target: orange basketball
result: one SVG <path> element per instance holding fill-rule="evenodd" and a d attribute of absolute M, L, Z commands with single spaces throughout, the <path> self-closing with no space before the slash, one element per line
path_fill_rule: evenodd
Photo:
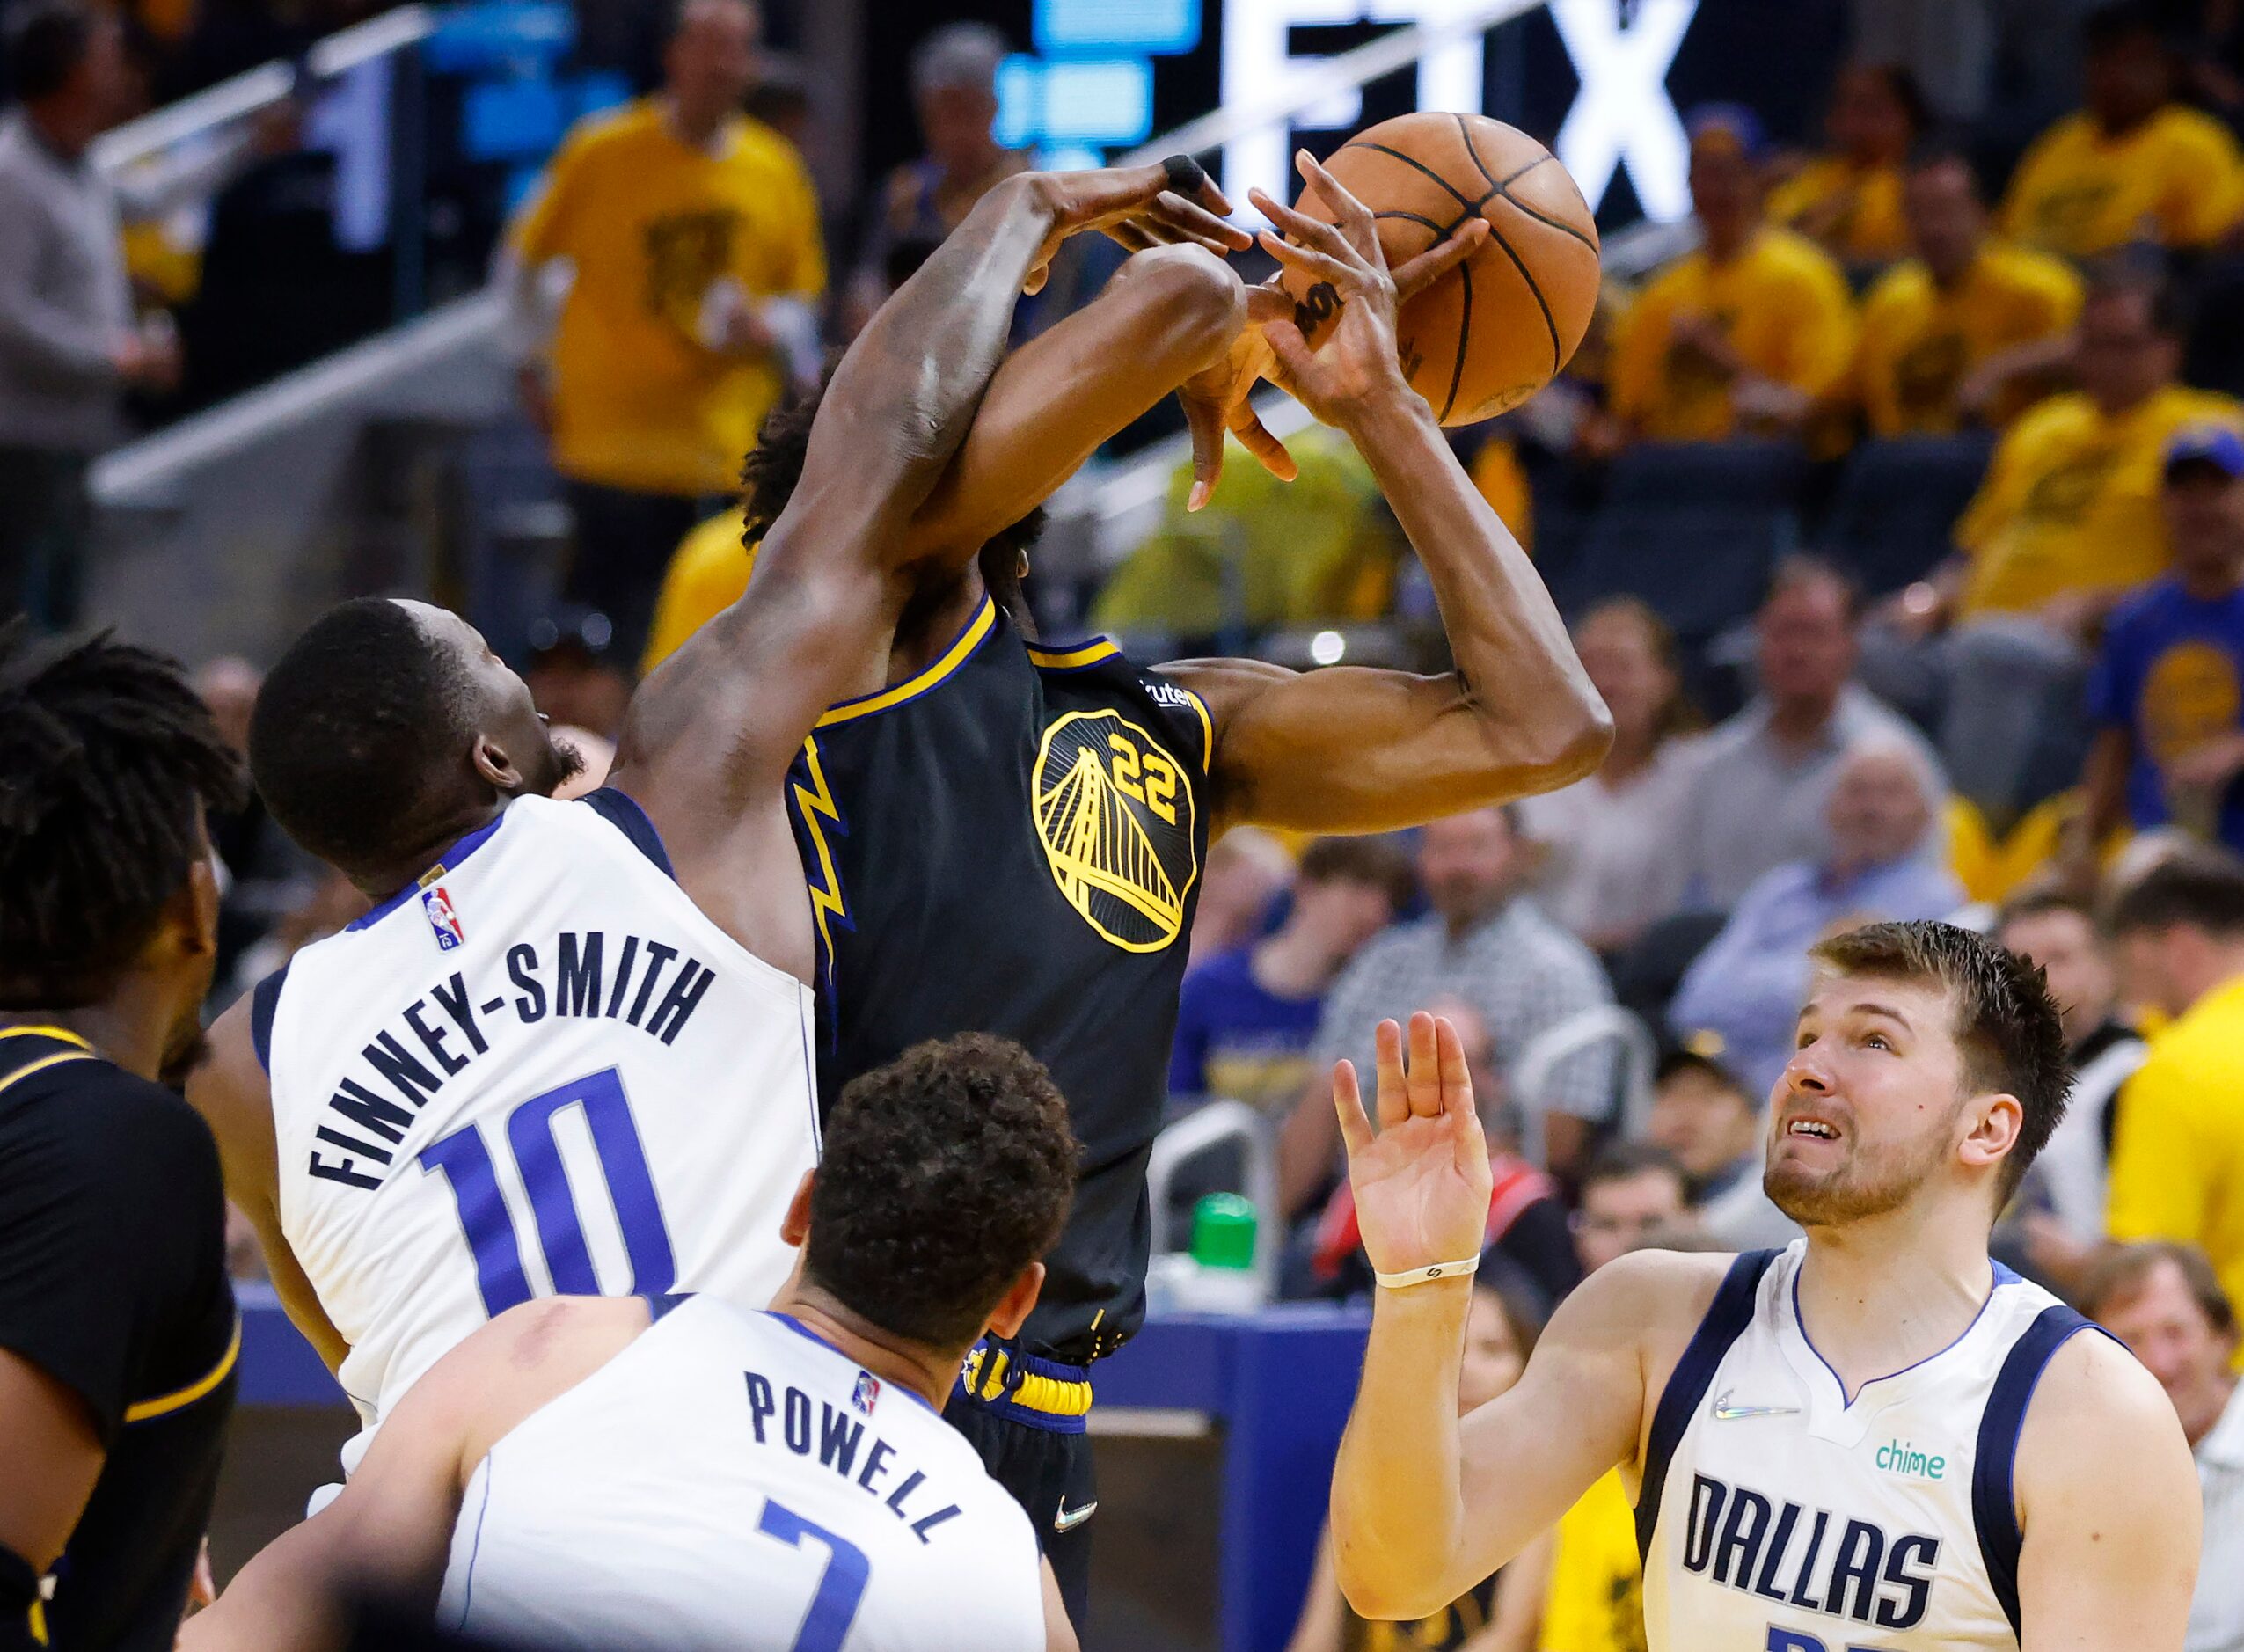
<path fill-rule="evenodd" d="M 1487 218 L 1492 232 L 1473 256 L 1402 305 L 1397 339 L 1406 375 L 1445 425 L 1465 425 L 1490 418 L 1525 401 L 1557 375 L 1580 343 L 1591 319 L 1600 281 L 1599 242 L 1592 214 L 1566 169 L 1534 139 L 1507 125 L 1479 114 L 1418 113 L 1384 121 L 1357 135 L 1325 163 L 1331 174 L 1377 215 L 1385 258 L 1393 268 L 1445 238 L 1475 213 Z M 1320 342 L 1334 307 L 1329 289 L 1319 300 L 1313 280 L 1289 271 L 1283 280 L 1303 310 L 1311 344 Z M 1329 222 L 1333 216 L 1313 192 L 1305 191 L 1297 209 Z"/>

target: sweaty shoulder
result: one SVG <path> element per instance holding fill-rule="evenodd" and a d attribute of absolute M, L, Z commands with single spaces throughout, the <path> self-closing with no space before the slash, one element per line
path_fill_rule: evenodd
<path fill-rule="evenodd" d="M 2189 1447 L 2174 1407 L 2159 1384 L 2123 1345 L 2096 1329 L 2077 1331 L 2050 1356 L 2028 1403 L 2019 1443 L 2014 1484 L 2022 1527 L 2031 1539 L 2036 1509 L 2076 1515 L 2092 1511 L 2096 1499 L 2129 1482 L 2155 1486 L 2161 1473 L 2178 1485 L 2196 1486 Z"/>
<path fill-rule="evenodd" d="M 1736 1257 L 1730 1254 L 1645 1250 L 1629 1253 L 1592 1273 L 1561 1305 L 1552 1320 L 1551 1331 L 1575 1340 L 1600 1344 L 1632 1344 L 1638 1349 L 1645 1386 L 1647 1421 L 1668 1379 L 1708 1311 Z"/>

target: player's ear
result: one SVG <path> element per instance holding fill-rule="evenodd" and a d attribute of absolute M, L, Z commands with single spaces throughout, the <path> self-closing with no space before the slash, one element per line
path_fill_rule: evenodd
<path fill-rule="evenodd" d="M 799 1249 L 805 1244 L 809 1232 L 812 1192 L 816 1174 L 815 1169 L 804 1173 L 783 1219 L 780 1233 L 784 1242 Z"/>
<path fill-rule="evenodd" d="M 2005 1093 L 1978 1097 L 1974 1103 L 1973 1123 L 1958 1148 L 1964 1163 L 1976 1166 L 1994 1166 L 2015 1148 L 2023 1127 L 2023 1106 L 2015 1097 Z"/>
<path fill-rule="evenodd" d="M 478 735 L 471 749 L 471 761 L 479 775 L 501 793 L 509 796 L 518 795 L 523 789 L 525 783 L 523 776 L 506 752 L 487 736 Z"/>
<path fill-rule="evenodd" d="M 1031 1263 L 1014 1282 L 989 1317 L 988 1330 L 999 1337 L 1009 1338 L 1016 1335 L 1035 1305 L 1045 1279 L 1045 1266 L 1041 1261 Z"/>

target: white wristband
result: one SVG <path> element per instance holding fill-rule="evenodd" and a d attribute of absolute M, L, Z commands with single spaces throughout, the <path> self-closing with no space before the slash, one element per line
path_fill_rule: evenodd
<path fill-rule="evenodd" d="M 1445 1278 L 1469 1277 L 1477 1272 L 1480 1258 L 1476 1255 L 1463 1261 L 1437 1263 L 1424 1268 L 1394 1274 L 1374 1273 L 1378 1287 L 1386 1290 L 1400 1290 Z"/>

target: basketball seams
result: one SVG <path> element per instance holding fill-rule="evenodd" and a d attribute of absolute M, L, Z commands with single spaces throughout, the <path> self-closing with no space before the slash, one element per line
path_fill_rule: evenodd
<path fill-rule="evenodd" d="M 1471 210 L 1476 205 L 1439 173 L 1411 156 L 1384 144 L 1366 142 L 1359 139 L 1342 146 L 1343 149 L 1364 149 L 1385 155 L 1407 165 L 1434 183 L 1462 207 Z"/>
<path fill-rule="evenodd" d="M 1491 187 L 1489 194 L 1483 197 L 1481 204 L 1493 198 L 1501 197 L 1524 216 L 1573 238 L 1597 252 L 1597 243 L 1579 230 L 1534 208 L 1511 193 L 1510 185 L 1555 158 L 1546 151 L 1500 180 L 1495 177 L 1479 155 L 1468 122 L 1462 114 L 1455 114 L 1454 118 L 1469 158 Z"/>
<path fill-rule="evenodd" d="M 1552 371 L 1553 377 L 1563 366 L 1563 347 L 1553 315 L 1532 273 L 1506 237 L 1492 223 L 1490 227 L 1491 238 L 1515 266 L 1543 318 L 1550 338 L 1553 364 Z"/>
<path fill-rule="evenodd" d="M 1468 260 L 1457 266 L 1457 273 L 1463 285 L 1457 345 L 1450 386 L 1443 406 L 1437 416 L 1437 422 L 1446 420 L 1454 406 L 1460 386 L 1463 369 L 1468 355 L 1474 303 L 1470 264 Z M 1537 294 L 1538 303 L 1541 303 L 1540 294 Z"/>

